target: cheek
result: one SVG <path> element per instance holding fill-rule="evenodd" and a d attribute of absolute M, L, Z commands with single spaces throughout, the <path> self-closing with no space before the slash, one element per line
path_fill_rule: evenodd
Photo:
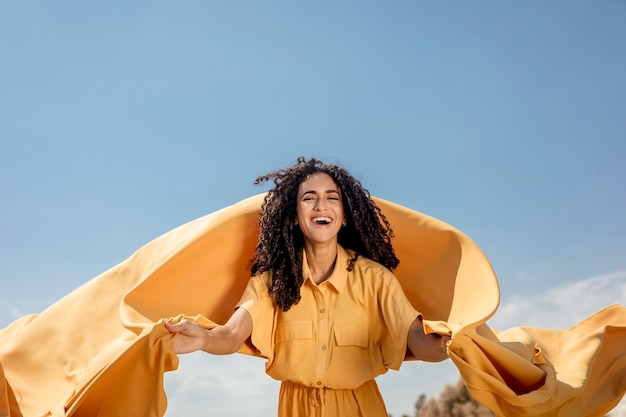
<path fill-rule="evenodd" d="M 300 205 L 300 203 L 297 207 L 296 214 L 296 218 L 295 216 L 294 222 L 296 225 L 300 224 L 300 219 L 304 218 L 305 208 Z"/>
<path fill-rule="evenodd" d="M 337 209 L 337 215 L 339 219 L 345 220 L 346 218 L 345 211 L 343 206 L 339 206 Z"/>

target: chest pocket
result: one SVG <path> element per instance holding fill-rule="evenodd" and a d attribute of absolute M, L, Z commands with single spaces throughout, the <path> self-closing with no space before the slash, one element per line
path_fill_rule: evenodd
<path fill-rule="evenodd" d="M 368 333 L 366 329 L 355 327 L 341 327 L 334 329 L 335 343 L 336 341 L 337 346 L 354 346 L 362 348 L 368 348 Z"/>
<path fill-rule="evenodd" d="M 299 339 L 308 339 L 312 338 L 313 332 L 312 326 L 312 322 L 306 321 L 294 321 L 292 322 L 288 322 L 278 325 L 276 332 L 276 343 L 281 343 Z"/>

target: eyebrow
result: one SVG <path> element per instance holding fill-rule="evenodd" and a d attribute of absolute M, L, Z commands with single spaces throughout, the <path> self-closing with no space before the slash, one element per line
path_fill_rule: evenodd
<path fill-rule="evenodd" d="M 329 189 L 324 191 L 326 192 L 324 193 L 333 193 L 339 195 L 340 195 L 340 192 L 337 190 L 333 189 Z M 302 196 L 304 196 L 308 194 L 316 194 L 318 193 L 314 190 L 308 190 L 303 192 Z"/>

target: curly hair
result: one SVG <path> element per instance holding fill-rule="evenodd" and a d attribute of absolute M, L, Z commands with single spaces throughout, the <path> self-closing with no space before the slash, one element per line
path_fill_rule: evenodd
<path fill-rule="evenodd" d="M 261 207 L 260 234 L 251 263 L 251 271 L 253 275 L 272 270 L 272 275 L 268 290 L 270 296 L 284 312 L 300 301 L 300 288 L 303 282 L 301 251 L 304 245 L 304 237 L 299 227 L 294 222 L 297 216 L 297 195 L 300 184 L 313 174 L 322 172 L 328 174 L 340 189 L 347 223 L 339 232 L 338 241 L 341 246 L 354 251 L 355 255 L 350 261 L 348 268 L 350 271 L 359 256 L 363 256 L 379 263 L 391 270 L 397 266 L 399 261 L 395 254 L 391 241 L 393 233 L 389 223 L 379 207 L 375 204 L 367 190 L 362 187 L 361 183 L 344 169 L 335 165 L 328 165 L 314 158 L 308 160 L 299 156 L 296 165 L 258 177 L 253 184 L 257 185 L 273 179 L 274 186 L 266 195 Z"/>

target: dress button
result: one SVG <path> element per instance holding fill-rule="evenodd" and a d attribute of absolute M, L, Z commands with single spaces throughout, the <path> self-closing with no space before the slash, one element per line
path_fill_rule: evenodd
<path fill-rule="evenodd" d="M 317 386 L 318 384 L 318 386 L 322 384 L 319 380 L 316 384 Z"/>
<path fill-rule="evenodd" d="M 326 344 L 325 346 L 324 344 L 321 348 L 322 350 L 326 350 L 327 348 Z"/>
<path fill-rule="evenodd" d="M 321 313 L 325 313 L 326 309 L 325 311 L 325 308 L 322 308 L 318 311 Z"/>

